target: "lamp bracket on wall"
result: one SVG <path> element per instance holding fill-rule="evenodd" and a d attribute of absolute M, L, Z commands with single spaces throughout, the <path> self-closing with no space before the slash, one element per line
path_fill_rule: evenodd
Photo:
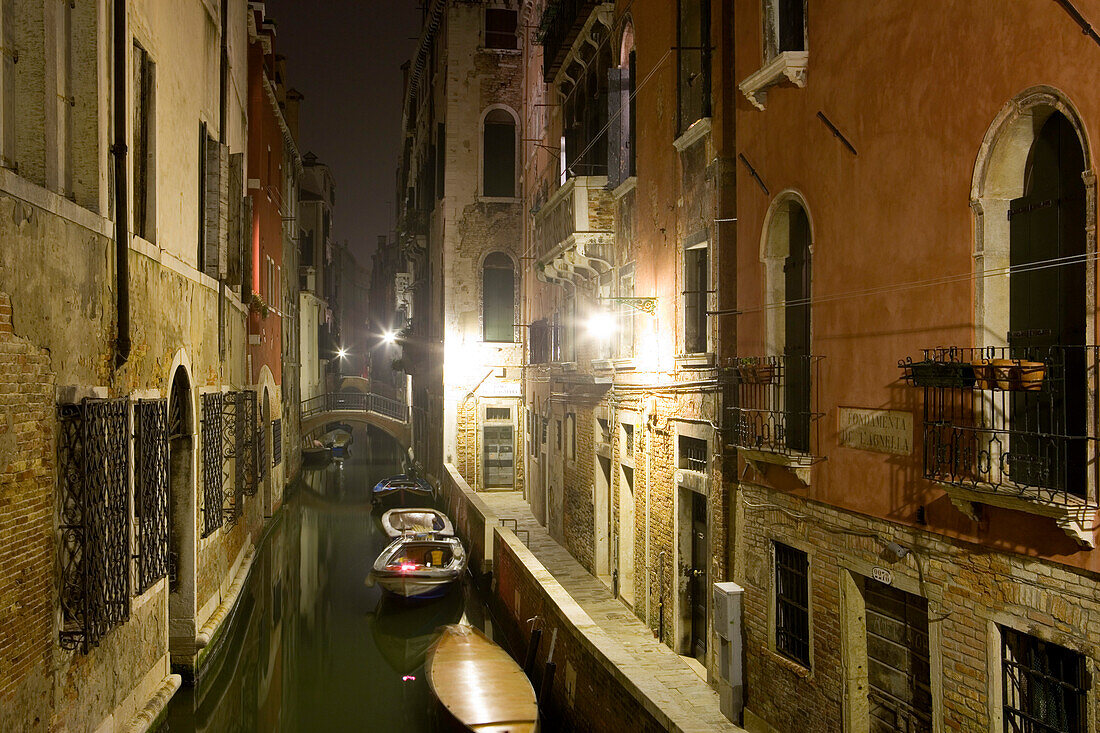
<path fill-rule="evenodd" d="M 648 297 L 600 297 L 599 300 L 609 301 L 628 305 L 638 310 L 651 315 L 655 314 L 658 298 L 654 296 Z"/>

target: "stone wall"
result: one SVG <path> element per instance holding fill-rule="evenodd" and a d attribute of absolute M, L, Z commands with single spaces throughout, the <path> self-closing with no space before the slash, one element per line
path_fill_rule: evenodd
<path fill-rule="evenodd" d="M 13 334 L 13 310 L 7 293 L 0 292 L 0 711 L 0 731 L 37 731 L 49 729 L 52 678 L 49 671 L 56 632 L 54 609 L 56 598 L 54 587 L 55 436 L 54 377 L 48 352 Z"/>

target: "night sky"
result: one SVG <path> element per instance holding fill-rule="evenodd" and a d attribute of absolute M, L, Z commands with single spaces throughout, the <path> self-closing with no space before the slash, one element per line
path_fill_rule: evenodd
<path fill-rule="evenodd" d="M 330 166 L 337 186 L 333 237 L 338 241 L 347 240 L 362 264 L 367 265 L 378 235 L 388 233 L 393 225 L 394 173 L 398 162 L 402 91 L 401 64 L 414 53 L 421 15 L 418 0 L 267 0 L 267 17 L 277 23 L 276 52 L 287 57 L 287 84 L 305 94 L 300 117 L 300 153 L 311 151 Z"/>

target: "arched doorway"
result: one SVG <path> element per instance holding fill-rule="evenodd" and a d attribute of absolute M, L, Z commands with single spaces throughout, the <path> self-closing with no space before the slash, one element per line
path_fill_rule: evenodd
<path fill-rule="evenodd" d="M 185 368 L 179 365 L 172 377 L 168 403 L 169 511 L 169 630 L 171 650 L 175 653 L 193 654 L 196 631 L 196 518 L 193 463 L 194 423 L 190 382 Z"/>

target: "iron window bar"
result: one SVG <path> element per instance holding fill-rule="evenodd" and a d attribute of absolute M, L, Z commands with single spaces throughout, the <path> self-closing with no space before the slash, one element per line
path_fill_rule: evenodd
<path fill-rule="evenodd" d="M 776 623 L 776 648 L 779 653 L 804 666 L 809 667 L 808 559 L 806 553 L 775 541 Z"/>
<path fill-rule="evenodd" d="M 142 593 L 169 574 L 168 462 L 168 411 L 166 399 L 139 400 L 135 406 L 135 469 L 134 473 L 135 493 L 135 514 L 137 541 L 137 593 Z"/>
<path fill-rule="evenodd" d="M 1066 648 L 1002 626 L 1002 671 L 1003 709 L 1006 729 L 1034 733 L 1083 733 L 1086 729 L 1088 684 L 1083 655 Z"/>
<path fill-rule="evenodd" d="M 1087 413 L 1096 401 L 1097 378 L 1100 373 L 1100 346 L 1052 346 L 1038 347 L 947 347 L 924 350 L 921 361 L 906 359 L 898 363 L 905 383 L 924 389 L 923 439 L 924 455 L 923 475 L 926 479 L 979 492 L 1006 495 L 1053 505 L 1084 509 L 1097 507 L 1095 492 L 1098 440 Z"/>
<path fill-rule="evenodd" d="M 777 355 L 728 359 L 720 368 L 722 376 L 730 388 L 732 405 L 727 407 L 730 415 L 728 440 L 733 448 L 768 452 L 812 461 L 810 454 L 810 435 L 813 423 L 825 415 L 816 408 L 816 395 L 813 389 L 821 356 L 804 354 Z"/>
<path fill-rule="evenodd" d="M 61 548 L 60 553 L 60 602 L 62 614 L 59 643 L 63 648 L 88 653 L 113 628 L 129 619 L 131 582 L 130 568 L 129 415 L 128 398 L 104 399 L 86 398 L 79 403 L 59 406 L 60 431 L 58 449 Z"/>
<path fill-rule="evenodd" d="M 221 392 L 202 394 L 201 443 L 203 501 L 202 505 L 203 527 L 202 537 L 208 537 L 223 525 L 224 520 L 223 507 L 223 475 L 222 422 L 224 397 Z"/>

